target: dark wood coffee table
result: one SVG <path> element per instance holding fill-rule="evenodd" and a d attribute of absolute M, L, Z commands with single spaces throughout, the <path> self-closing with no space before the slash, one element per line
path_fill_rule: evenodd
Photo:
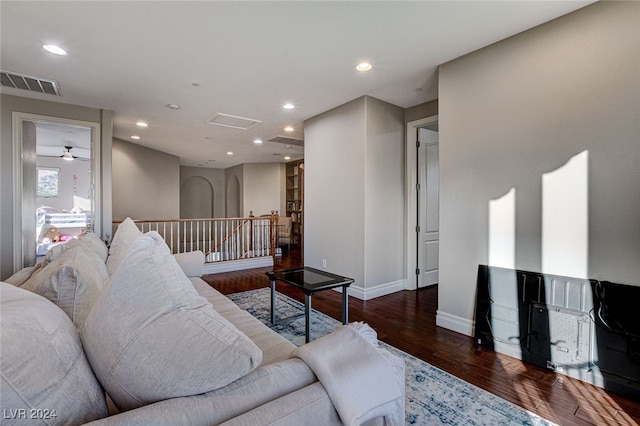
<path fill-rule="evenodd" d="M 337 275 L 321 270 L 305 266 L 305 267 L 278 270 L 265 273 L 269 277 L 271 284 L 271 323 L 276 325 L 275 310 L 275 304 L 276 282 L 278 280 L 298 288 L 302 290 L 305 296 L 305 343 L 310 342 L 310 326 L 311 300 L 313 293 L 324 290 L 342 287 L 342 324 L 348 324 L 348 287 L 353 283 L 353 279 Z"/>

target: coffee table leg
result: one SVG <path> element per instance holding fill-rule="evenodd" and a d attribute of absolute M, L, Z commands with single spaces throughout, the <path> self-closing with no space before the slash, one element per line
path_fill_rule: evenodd
<path fill-rule="evenodd" d="M 348 288 L 347 286 L 343 286 L 342 297 L 342 322 L 343 326 L 348 324 Z"/>
<path fill-rule="evenodd" d="M 275 324 L 275 298 L 276 284 L 275 280 L 272 280 L 271 283 L 271 310 L 270 308 L 271 322 L 273 324 Z"/>
<path fill-rule="evenodd" d="M 310 326 L 311 304 L 311 294 L 305 294 L 305 343 L 309 343 L 310 339 Z"/>

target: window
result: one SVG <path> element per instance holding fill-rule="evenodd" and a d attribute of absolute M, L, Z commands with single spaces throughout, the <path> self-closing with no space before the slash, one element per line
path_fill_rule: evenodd
<path fill-rule="evenodd" d="M 37 167 L 37 196 L 45 198 L 58 197 L 59 195 L 59 168 L 45 168 Z"/>

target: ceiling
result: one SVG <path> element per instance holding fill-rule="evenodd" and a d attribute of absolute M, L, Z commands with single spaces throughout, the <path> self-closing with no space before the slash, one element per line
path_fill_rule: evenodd
<path fill-rule="evenodd" d="M 114 114 L 113 137 L 178 156 L 182 165 L 221 168 L 252 162 L 279 162 L 303 157 L 303 146 L 267 141 L 278 136 L 304 140 L 303 121 L 358 97 L 369 95 L 405 108 L 438 98 L 437 71 L 438 65 L 590 4 L 593 1 L 415 1 L 407 2 L 389 1 L 287 1 L 281 2 L 259 1 L 0 1 L 1 37 L 0 63 L 3 70 L 57 81 L 61 96 L 3 87 L 1 93 L 112 110 Z M 258 121 L 249 131 L 206 123 L 218 113 Z M 44 51 L 42 44 L 57 44 L 69 53 L 59 57 Z M 365 60 L 374 66 L 369 72 L 356 71 L 355 66 Z M 138 120 L 149 124 L 145 129 L 135 126 Z M 290 102 L 296 107 L 287 111 L 281 107 Z M 257 138 L 264 140 L 260 146 L 252 142 Z M 284 131 L 285 126 L 293 127 L 293 132 Z M 170 104 L 179 105 L 179 109 L 168 108 Z"/>

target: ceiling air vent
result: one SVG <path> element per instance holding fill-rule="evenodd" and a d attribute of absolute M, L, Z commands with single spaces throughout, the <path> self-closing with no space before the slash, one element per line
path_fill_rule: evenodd
<path fill-rule="evenodd" d="M 285 137 L 281 136 L 278 136 L 268 140 L 268 142 L 281 143 L 281 144 L 299 146 L 304 146 L 304 140 Z"/>
<path fill-rule="evenodd" d="M 4 71 L 0 71 L 0 81 L 2 86 L 25 90 L 41 93 L 60 96 L 60 94 L 57 81 L 49 80 L 37 77 L 16 73 Z"/>
<path fill-rule="evenodd" d="M 262 121 L 258 120 L 240 117 L 221 113 L 217 113 L 214 117 L 207 121 L 208 124 L 212 124 L 244 130 L 248 130 L 262 123 Z"/>

